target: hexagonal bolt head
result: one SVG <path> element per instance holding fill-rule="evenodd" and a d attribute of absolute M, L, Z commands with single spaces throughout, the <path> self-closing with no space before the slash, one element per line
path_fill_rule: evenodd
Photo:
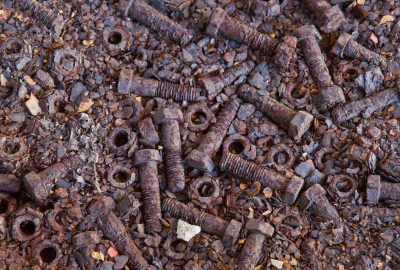
<path fill-rule="evenodd" d="M 216 8 L 211 16 L 209 23 L 206 29 L 206 33 L 215 37 L 218 36 L 220 28 L 225 19 L 226 13 L 223 9 L 219 8 Z"/>
<path fill-rule="evenodd" d="M 242 227 L 242 223 L 233 219 L 229 222 L 228 226 L 225 231 L 224 235 L 222 239 L 226 247 L 231 247 L 235 244 L 239 237 L 240 231 Z"/>
<path fill-rule="evenodd" d="M 275 230 L 273 226 L 266 222 L 255 219 L 249 219 L 246 224 L 246 228 L 250 233 L 254 232 L 256 233 L 260 233 L 266 236 L 271 237 L 273 236 L 274 230 Z"/>
<path fill-rule="evenodd" d="M 319 42 L 321 41 L 322 37 L 317 29 L 314 25 L 305 25 L 300 27 L 295 30 L 294 34 L 298 39 L 299 42 L 307 38 L 313 37 L 314 38 Z"/>
<path fill-rule="evenodd" d="M 350 34 L 346 33 L 342 33 L 337 39 L 334 45 L 331 50 L 332 53 L 342 58 L 344 57 L 344 52 L 350 40 L 352 40 L 352 36 Z"/>
<path fill-rule="evenodd" d="M 185 158 L 186 164 L 190 167 L 197 168 L 203 171 L 211 172 L 215 169 L 215 165 L 211 158 L 207 155 L 195 149 L 190 152 L 190 153 L 186 159 Z"/>
<path fill-rule="evenodd" d="M 115 209 L 116 205 L 115 201 L 110 197 L 109 196 L 105 196 L 100 199 L 96 200 L 90 204 L 88 208 L 87 207 L 87 211 L 91 217 L 95 220 L 99 217 L 107 215 L 110 212 Z"/>
<path fill-rule="evenodd" d="M 318 93 L 313 96 L 313 102 L 319 111 L 326 111 L 335 105 L 343 103 L 346 101 L 345 98 L 343 90 L 339 87 L 335 85 L 334 85 L 321 89 Z"/>
<path fill-rule="evenodd" d="M 367 201 L 368 203 L 373 205 L 378 203 L 380 197 L 381 183 L 381 179 L 379 175 L 370 175 L 367 180 L 366 191 Z"/>
<path fill-rule="evenodd" d="M 301 209 L 306 210 L 319 198 L 326 195 L 326 191 L 325 190 L 321 185 L 317 184 L 315 184 L 309 188 L 302 194 L 300 196 L 298 201 L 298 205 Z"/>
<path fill-rule="evenodd" d="M 163 107 L 156 110 L 154 116 L 153 114 L 153 119 L 155 123 L 156 124 L 160 124 L 164 123 L 168 121 L 177 121 L 178 123 L 182 123 L 183 121 L 183 114 L 181 110 L 177 107 L 172 105 L 168 105 Z"/>
<path fill-rule="evenodd" d="M 288 132 L 290 137 L 296 140 L 298 140 L 302 137 L 304 133 L 308 131 L 313 122 L 314 118 L 312 115 L 307 112 L 303 111 L 299 111 L 295 116 L 290 122 L 289 124 L 289 128 Z"/>
<path fill-rule="evenodd" d="M 163 161 L 162 160 L 161 156 L 157 150 L 151 149 L 144 149 L 137 151 L 134 155 L 134 159 L 133 157 L 134 162 L 134 166 L 139 166 L 146 163 L 151 162 L 161 163 Z"/>
<path fill-rule="evenodd" d="M 283 196 L 283 199 L 286 204 L 291 205 L 295 202 L 300 192 L 303 187 L 305 182 L 304 179 L 297 176 L 293 176 L 291 180 L 289 182 L 286 188 L 286 190 Z"/>

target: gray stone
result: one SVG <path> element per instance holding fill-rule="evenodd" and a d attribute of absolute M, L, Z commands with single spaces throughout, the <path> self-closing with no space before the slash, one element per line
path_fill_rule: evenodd
<path fill-rule="evenodd" d="M 318 170 L 314 170 L 310 176 L 306 178 L 306 182 L 311 185 L 314 184 L 323 184 L 324 179 L 326 178 L 325 174 L 321 172 Z"/>
<path fill-rule="evenodd" d="M 129 257 L 124 255 L 122 255 L 114 257 L 115 261 L 114 268 L 113 266 L 114 270 L 119 270 L 124 268 L 124 267 L 127 263 L 129 259 Z"/>
<path fill-rule="evenodd" d="M 314 165 L 312 160 L 307 160 L 307 161 L 300 163 L 295 169 L 296 174 L 303 178 L 305 178 L 310 175 L 312 174 L 315 169 Z"/>
<path fill-rule="evenodd" d="M 364 73 L 359 75 L 359 76 L 356 80 L 356 81 L 360 87 L 361 86 L 364 90 L 366 94 L 370 94 L 378 90 L 381 86 L 384 80 L 384 76 L 382 73 L 381 69 L 378 67 L 375 68 L 370 70 Z"/>
<path fill-rule="evenodd" d="M 113 266 L 113 263 L 111 262 L 104 262 L 101 267 L 101 270 L 112 270 Z"/>
<path fill-rule="evenodd" d="M 14 112 L 10 114 L 10 120 L 14 122 L 21 123 L 25 121 L 25 113 L 23 112 Z"/>
<path fill-rule="evenodd" d="M 254 113 L 255 109 L 254 105 L 250 104 L 251 103 L 247 103 L 242 105 L 241 105 L 238 111 L 238 118 L 241 120 L 245 120 Z"/>
<path fill-rule="evenodd" d="M 263 76 L 259 73 L 255 73 L 250 79 L 249 82 L 250 84 L 258 89 L 266 89 L 268 82 L 264 80 Z"/>
<path fill-rule="evenodd" d="M 71 90 L 70 101 L 74 103 L 78 100 L 79 96 L 86 91 L 86 87 L 83 83 L 79 82 L 77 82 L 72 88 Z"/>

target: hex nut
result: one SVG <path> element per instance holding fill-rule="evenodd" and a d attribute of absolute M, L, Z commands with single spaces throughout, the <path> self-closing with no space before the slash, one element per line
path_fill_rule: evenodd
<path fill-rule="evenodd" d="M 130 186 L 135 181 L 136 177 L 135 173 L 129 168 L 125 166 L 117 164 L 115 164 L 109 169 L 107 179 L 108 181 L 113 187 L 118 188 L 126 188 Z"/>
<path fill-rule="evenodd" d="M 275 229 L 274 228 L 273 226 L 266 222 L 255 219 L 249 219 L 246 224 L 246 228 L 249 232 L 254 233 L 259 233 L 264 235 L 268 237 L 272 237 Z"/>
<path fill-rule="evenodd" d="M 16 161 L 20 161 L 24 159 L 28 156 L 28 146 L 25 139 L 21 137 L 0 136 L 0 160 L 4 161 L 8 161 L 12 162 Z"/>
<path fill-rule="evenodd" d="M 49 240 L 43 240 L 33 248 L 32 256 L 34 261 L 41 267 L 44 268 L 51 267 L 57 265 L 58 261 L 62 256 L 62 253 L 60 248 L 59 245 Z"/>
<path fill-rule="evenodd" d="M 291 169 L 295 161 L 295 157 L 293 152 L 290 147 L 285 144 L 279 144 L 271 147 L 267 154 L 267 161 L 269 164 L 273 164 L 275 168 L 280 171 L 285 169 L 287 170 Z M 280 155 L 282 155 L 284 159 L 282 163 L 280 159 L 281 159 Z"/>
<path fill-rule="evenodd" d="M 105 47 L 111 56 L 116 56 L 129 49 L 132 43 L 132 34 L 119 27 L 115 27 L 115 28 L 108 29 L 104 31 L 103 38 L 103 43 Z"/>
<path fill-rule="evenodd" d="M 193 244 L 193 237 L 190 241 L 186 242 L 185 241 L 174 236 L 169 235 L 163 244 L 163 247 L 165 251 L 165 255 L 170 259 L 175 260 L 180 260 L 184 258 L 191 249 Z M 185 249 L 181 252 L 177 251 L 176 247 L 174 246 L 176 242 L 180 242 L 185 244 Z"/>
<path fill-rule="evenodd" d="M 357 191 L 358 184 L 357 180 L 354 178 L 344 174 L 340 175 L 337 175 L 329 176 L 327 180 L 329 184 L 328 192 L 329 192 L 331 196 L 339 202 L 348 202 L 352 200 L 354 197 L 356 189 Z"/>
<path fill-rule="evenodd" d="M 235 134 L 228 136 L 224 141 L 222 147 L 223 151 L 223 155 L 228 152 L 232 154 L 238 155 L 242 157 L 246 157 L 245 153 L 246 154 L 250 153 L 251 149 L 250 150 L 251 146 L 249 139 L 239 134 Z"/>
<path fill-rule="evenodd" d="M 134 145 L 136 144 L 137 135 L 133 132 L 127 127 L 117 127 L 110 133 L 108 141 L 108 144 L 111 152 L 115 153 L 119 155 L 127 155 L 128 150 Z"/>
<path fill-rule="evenodd" d="M 136 124 L 142 120 L 144 116 L 144 109 L 141 103 L 136 96 L 123 99 L 119 104 L 120 104 L 120 109 L 123 113 L 124 119 L 128 120 L 128 122 L 132 124 Z"/>
<path fill-rule="evenodd" d="M 43 221 L 43 214 L 29 207 L 24 207 L 14 212 L 11 218 L 11 235 L 13 239 L 21 242 L 28 241 L 38 236 L 42 232 L 41 228 Z"/>
<path fill-rule="evenodd" d="M 199 206 L 203 208 L 210 208 L 215 206 L 215 202 L 220 198 L 220 194 L 219 181 L 214 179 L 209 176 L 204 176 L 194 180 L 190 185 L 188 191 L 188 195 L 192 202 Z"/>
<path fill-rule="evenodd" d="M 57 76 L 60 81 L 64 81 L 75 80 L 79 78 L 79 74 L 81 73 L 83 68 L 82 65 L 82 56 L 74 50 L 69 49 L 65 48 L 61 49 L 55 51 L 51 67 L 51 71 Z"/>
<path fill-rule="evenodd" d="M 195 103 L 189 105 L 184 116 L 184 122 L 188 124 L 188 127 L 190 131 L 195 132 L 200 132 L 206 130 L 211 124 L 215 123 L 216 119 L 215 115 L 212 112 L 208 107 L 206 103 Z"/>

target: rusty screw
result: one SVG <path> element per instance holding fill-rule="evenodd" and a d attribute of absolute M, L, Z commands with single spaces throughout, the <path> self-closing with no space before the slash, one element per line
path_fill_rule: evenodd
<path fill-rule="evenodd" d="M 183 163 L 181 155 L 181 141 L 179 128 L 179 124 L 183 122 L 183 115 L 181 110 L 175 106 L 171 105 L 167 105 L 157 110 L 153 116 L 156 124 L 161 124 L 161 134 L 164 153 L 163 157 L 165 166 L 166 176 L 168 183 L 168 187 L 171 192 L 181 192 L 185 187 L 185 179 Z"/>
<path fill-rule="evenodd" d="M 0 174 L 0 192 L 14 193 L 18 193 L 19 189 L 20 191 L 21 184 L 21 180 L 14 175 L 12 174 Z"/>
<path fill-rule="evenodd" d="M 358 59 L 362 61 L 369 61 L 373 59 L 376 61 L 386 63 L 386 58 L 366 48 L 355 41 L 350 34 L 342 33 L 337 39 L 332 49 L 332 53 L 342 58 Z"/>
<path fill-rule="evenodd" d="M 134 155 L 134 165 L 139 167 L 139 171 L 141 190 L 142 194 L 143 208 L 143 217 L 145 225 L 146 231 L 149 233 L 156 233 L 162 231 L 161 216 L 161 204 L 159 183 L 158 176 L 158 170 L 157 166 L 162 160 L 160 155 L 157 150 L 149 149 L 138 150 Z"/>
<path fill-rule="evenodd" d="M 267 236 L 271 238 L 274 232 L 274 228 L 269 223 L 254 219 L 249 219 L 246 224 L 246 228 L 249 232 L 248 236 L 239 256 L 238 263 L 238 269 L 245 270 L 254 270 L 261 256 L 262 252 L 263 244 Z"/>
<path fill-rule="evenodd" d="M 212 14 L 208 25 L 206 30 L 207 34 L 211 35 L 217 38 L 222 37 L 234 40 L 240 43 L 243 43 L 253 48 L 254 49 L 263 51 L 264 52 L 271 53 L 275 50 L 276 42 L 272 38 L 267 35 L 262 33 L 231 17 L 221 8 L 216 8 Z"/>
<path fill-rule="evenodd" d="M 212 159 L 217 153 L 220 147 L 228 129 L 230 124 L 234 120 L 237 110 L 239 109 L 240 103 L 238 99 L 232 99 L 222 108 L 217 117 L 216 123 L 212 125 L 209 132 L 205 135 L 197 149 L 191 151 L 186 160 L 187 165 L 193 168 L 208 172 L 212 172 L 215 166 L 215 165 Z"/>
<path fill-rule="evenodd" d="M 324 58 L 318 43 L 321 39 L 321 36 L 315 26 L 306 25 L 297 29 L 295 33 L 298 39 L 304 55 L 305 60 L 315 83 L 319 90 L 318 94 L 314 95 L 313 101 L 319 111 L 326 111 L 337 104 L 345 102 L 345 97 L 342 89 L 334 84 L 325 63 Z"/>
<path fill-rule="evenodd" d="M 247 85 L 243 85 L 239 91 L 238 94 L 242 99 L 253 104 L 261 111 L 272 121 L 279 125 L 284 130 L 288 131 L 290 137 L 296 140 L 300 139 L 304 133 L 308 131 L 313 121 L 314 117 L 307 112 L 303 111 L 296 111 L 288 107 L 284 104 L 273 99 L 267 96 L 261 96 L 258 94 L 256 89 Z"/>
<path fill-rule="evenodd" d="M 312 13 L 313 12 L 316 18 L 316 25 L 325 33 L 329 33 L 335 31 L 342 25 L 345 20 L 344 14 L 342 12 L 338 4 L 333 6 L 327 1 L 323 0 L 304 0 L 305 3 Z"/>
<path fill-rule="evenodd" d="M 190 102 L 197 100 L 201 94 L 201 90 L 199 89 L 184 85 L 176 84 L 168 82 L 160 82 L 156 80 L 136 76 L 134 70 L 127 69 L 123 69 L 120 74 L 119 78 L 118 87 L 118 94 L 128 94 L 132 93 L 139 96 L 158 97 L 167 99 L 171 99 L 175 101 L 182 101 L 186 100 Z"/>
<path fill-rule="evenodd" d="M 225 244 L 229 247 L 233 245 L 237 241 L 242 225 L 241 223 L 233 219 L 229 222 L 218 217 L 201 211 L 196 208 L 191 207 L 176 200 L 177 199 L 167 198 L 162 201 L 162 210 L 170 215 L 175 218 L 184 220 L 190 224 L 200 226 L 203 231 L 210 234 L 215 235 L 222 237 Z"/>
<path fill-rule="evenodd" d="M 284 193 L 283 198 L 285 203 L 289 205 L 293 204 L 296 200 L 304 184 L 304 179 L 299 177 L 295 176 L 289 180 L 289 179 L 281 175 L 275 171 L 269 168 L 261 166 L 249 161 L 243 159 L 236 155 L 230 153 L 226 153 L 222 158 L 220 164 L 221 171 L 225 171 L 245 180 L 253 182 L 257 181 L 261 183 L 265 186 L 275 190 L 278 190 Z"/>
<path fill-rule="evenodd" d="M 381 181 L 381 177 L 378 175 L 368 175 L 366 190 L 367 200 L 369 204 L 378 204 L 379 201 L 384 201 L 388 200 L 395 201 L 400 201 L 400 183 L 393 183 Z"/>
<path fill-rule="evenodd" d="M 93 220 L 97 220 L 97 223 L 100 229 L 103 233 L 105 237 L 113 241 L 118 251 L 124 254 L 129 257 L 129 263 L 132 268 L 140 270 L 145 270 L 149 269 L 149 265 L 127 231 L 121 220 L 117 217 L 113 210 L 115 207 L 115 203 L 112 198 L 108 197 L 104 197 L 90 204 L 87 210 Z"/>
<path fill-rule="evenodd" d="M 322 186 L 318 184 L 314 184 L 309 188 L 299 197 L 298 206 L 303 210 L 309 210 L 312 214 L 321 218 L 325 221 L 333 221 L 336 225 L 340 225 L 340 216 L 336 209 L 328 200 L 326 196 L 326 191 Z"/>
<path fill-rule="evenodd" d="M 120 3 L 119 8 L 127 17 L 128 13 L 132 18 L 145 25 L 151 29 L 159 33 L 163 36 L 178 44 L 183 46 L 188 44 L 191 40 L 193 36 L 193 33 L 180 25 L 161 13 L 153 7 L 142 1 L 135 1 L 122 0 Z"/>
<path fill-rule="evenodd" d="M 248 75 L 253 69 L 255 65 L 253 61 L 249 60 L 241 64 L 229 69 L 225 71 L 221 74 L 216 76 L 210 77 L 205 77 L 200 79 L 199 82 L 202 88 L 206 90 L 208 98 L 212 101 L 216 96 L 219 93 L 227 86 L 231 84 L 239 77 L 243 75 Z"/>

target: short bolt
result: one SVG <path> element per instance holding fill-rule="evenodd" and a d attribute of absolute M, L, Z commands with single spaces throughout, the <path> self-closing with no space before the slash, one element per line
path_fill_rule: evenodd
<path fill-rule="evenodd" d="M 156 233 L 162 231 L 161 214 L 161 209 L 160 190 L 158 176 L 158 170 L 157 165 L 161 163 L 162 159 L 158 151 L 153 149 L 145 149 L 137 151 L 134 155 L 134 165 L 139 167 L 139 172 L 143 206 L 143 217 L 145 225 L 145 228 L 148 233 Z"/>
<path fill-rule="evenodd" d="M 194 168 L 207 172 L 213 172 L 215 165 L 212 159 L 214 158 L 218 151 L 222 143 L 228 129 L 231 123 L 234 119 L 236 115 L 237 110 L 239 109 L 240 103 L 238 99 L 232 99 L 222 108 L 217 117 L 216 123 L 212 125 L 209 132 L 205 135 L 197 149 L 191 151 L 187 157 L 186 162 L 188 166 Z"/>
<path fill-rule="evenodd" d="M 346 33 L 342 33 L 337 39 L 332 49 L 332 53 L 342 58 L 358 59 L 362 61 L 369 61 L 373 59 L 378 62 L 386 63 L 386 58 L 372 51 L 361 45 L 354 40 L 350 34 Z"/>
<path fill-rule="evenodd" d="M 267 96 L 261 96 L 258 94 L 256 89 L 247 85 L 243 85 L 237 94 L 245 101 L 253 104 L 262 112 L 272 121 L 276 123 L 280 127 L 288 132 L 290 137 L 296 140 L 298 140 L 302 137 L 304 133 L 308 131 L 311 126 L 313 122 L 314 117 L 307 112 L 303 111 L 296 111 L 288 107 L 284 104 L 273 99 Z"/>
<path fill-rule="evenodd" d="M 371 175 L 368 176 L 366 189 L 367 201 L 370 204 L 378 204 L 379 201 L 400 201 L 400 183 L 394 183 L 382 181 L 380 175 Z"/>
<path fill-rule="evenodd" d="M 123 254 L 129 257 L 129 263 L 132 268 L 140 270 L 145 270 L 149 269 L 148 263 L 144 258 L 141 252 L 132 239 L 126 228 L 120 219 L 116 215 L 113 211 L 115 207 L 115 202 L 109 197 L 104 197 L 95 201 L 89 205 L 87 210 L 91 218 L 97 221 L 98 226 L 103 233 L 105 237 L 111 240 L 114 244 L 117 250 Z"/>
<path fill-rule="evenodd" d="M 316 28 L 310 25 L 306 25 L 297 29 L 295 33 L 298 39 L 304 55 L 305 60 L 307 64 L 314 81 L 320 91 L 313 97 L 313 101 L 319 111 L 326 111 L 338 104 L 345 102 L 345 97 L 342 89 L 334 84 L 330 75 L 320 48 L 318 43 L 321 39 L 321 36 Z"/>
<path fill-rule="evenodd" d="M 316 25 L 325 33 L 329 33 L 335 31 L 342 25 L 345 20 L 344 14 L 342 12 L 338 4 L 333 6 L 328 1 L 322 0 L 304 0 L 305 3 L 310 10 L 315 15 L 316 19 Z"/>
<path fill-rule="evenodd" d="M 227 86 L 232 84 L 237 78 L 244 75 L 248 75 L 253 69 L 255 65 L 253 61 L 249 60 L 242 63 L 225 71 L 221 74 L 216 76 L 210 77 L 206 77 L 199 79 L 199 83 L 202 88 L 206 90 L 208 98 L 212 101 L 216 96 L 219 93 Z"/>
<path fill-rule="evenodd" d="M 244 245 L 239 256 L 238 263 L 238 269 L 245 270 L 254 270 L 262 254 L 263 243 L 267 237 L 272 237 L 274 232 L 274 228 L 269 223 L 254 219 L 249 219 L 246 224 L 246 228 L 249 233 L 247 237 Z"/>
<path fill-rule="evenodd" d="M 222 158 L 220 164 L 221 171 L 225 171 L 250 182 L 254 182 L 257 181 L 261 183 L 265 186 L 283 193 L 283 199 L 285 203 L 289 205 L 293 204 L 296 200 L 304 184 L 304 179 L 296 176 L 292 177 L 290 180 L 284 176 L 278 173 L 274 170 L 254 163 L 246 160 L 236 155 L 230 153 L 226 153 Z"/>
<path fill-rule="evenodd" d="M 21 180 L 18 178 L 13 174 L 0 174 L 0 192 L 14 193 L 18 193 L 20 189 L 21 185 Z"/>
<path fill-rule="evenodd" d="M 132 1 L 124 0 L 120 2 L 119 9 L 124 12 L 125 16 L 129 15 L 136 20 L 141 23 L 145 25 L 151 29 L 159 33 L 163 36 L 178 44 L 183 46 L 188 44 L 191 40 L 193 36 L 193 33 L 179 24 L 180 23 L 175 22 L 148 4 L 142 1 Z"/>
<path fill-rule="evenodd" d="M 54 164 L 42 171 L 38 173 L 32 171 L 23 177 L 22 181 L 29 196 L 39 204 L 44 204 L 47 198 L 51 195 L 51 191 L 55 184 L 55 179 L 60 179 L 64 176 L 69 172 L 75 169 L 81 165 L 82 161 L 77 154 L 73 156 L 69 157 L 60 162 Z"/>
<path fill-rule="evenodd" d="M 224 10 L 220 8 L 216 8 L 212 14 L 210 20 L 209 24 L 206 29 L 206 33 L 217 38 L 227 38 L 247 45 L 253 48 L 253 49 L 260 50 L 269 54 L 272 54 L 276 46 L 276 42 L 270 37 L 266 34 L 261 33 L 258 31 L 248 26 L 242 22 L 229 16 Z"/>
<path fill-rule="evenodd" d="M 181 192 L 185 187 L 185 177 L 182 157 L 181 156 L 181 140 L 179 128 L 179 124 L 183 122 L 183 115 L 181 110 L 175 106 L 171 105 L 167 105 L 157 110 L 154 115 L 153 118 L 156 124 L 161 124 L 161 137 L 164 153 L 163 157 L 165 166 L 166 177 L 168 182 L 168 187 L 171 192 Z"/>
<path fill-rule="evenodd" d="M 311 214 L 317 216 L 321 218 L 326 222 L 331 221 L 337 225 L 341 224 L 340 223 L 340 216 L 338 212 L 334 206 L 330 203 L 326 196 L 326 191 L 322 186 L 318 184 L 314 184 L 303 193 L 299 197 L 298 205 L 301 209 L 305 211 L 305 210 L 310 211 Z"/>
<path fill-rule="evenodd" d="M 118 87 L 118 94 L 128 94 L 132 93 L 139 96 L 158 97 L 167 99 L 171 99 L 175 101 L 183 101 L 185 100 L 191 102 L 195 101 L 199 98 L 201 94 L 201 90 L 196 88 L 184 85 L 176 84 L 168 82 L 160 82 L 156 80 L 136 76 L 133 70 L 127 69 L 123 69 L 120 74 L 119 78 Z"/>
<path fill-rule="evenodd" d="M 242 225 L 241 223 L 233 219 L 229 222 L 218 217 L 205 212 L 200 211 L 196 208 L 189 206 L 180 202 L 175 199 L 169 198 L 165 198 L 162 203 L 162 208 L 163 212 L 167 213 L 173 217 L 178 219 L 182 219 L 191 224 L 194 225 L 200 226 L 203 231 L 210 234 L 215 235 L 222 237 L 225 244 L 229 247 L 233 245 L 237 241 Z"/>

